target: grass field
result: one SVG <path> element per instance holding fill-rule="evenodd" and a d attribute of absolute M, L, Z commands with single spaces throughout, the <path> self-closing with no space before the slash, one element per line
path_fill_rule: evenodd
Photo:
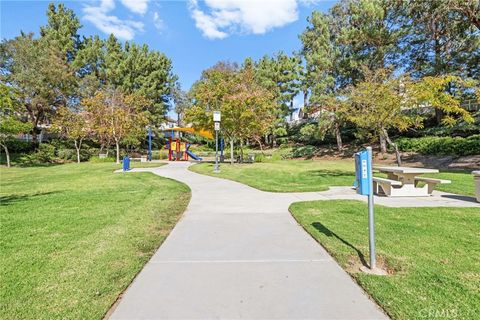
<path fill-rule="evenodd" d="M 36 168 L 1 168 L 0 212 L 2 264 L 0 272 L 0 319 L 101 319 L 118 296 L 127 286 L 168 234 L 186 207 L 190 197 L 190 190 L 183 184 L 147 173 L 114 174 L 113 170 L 121 166 L 109 163 L 82 163 Z M 144 166 L 135 162 L 133 166 Z"/>
<path fill-rule="evenodd" d="M 240 164 L 222 164 L 220 170 L 222 171 L 218 174 L 213 174 L 213 165 L 209 163 L 196 164 L 189 169 L 195 172 L 234 180 L 264 191 L 281 192 L 299 191 L 300 192 L 327 190 L 329 186 L 353 185 L 354 179 L 354 166 L 352 161 L 322 161 L 300 160 L 282 160 L 268 163 Z"/>
<path fill-rule="evenodd" d="M 480 261 L 478 257 L 480 250 L 480 210 L 475 208 L 391 208 L 376 206 L 375 210 L 376 228 L 377 258 L 392 273 L 388 276 L 373 276 L 357 272 L 359 266 L 368 259 L 367 205 L 356 201 L 317 201 L 292 204 L 290 209 L 294 217 L 313 237 L 327 249 L 330 253 L 387 312 L 393 319 L 445 319 L 449 318 L 462 319 L 478 319 L 480 315 Z"/>
<path fill-rule="evenodd" d="M 213 173 L 213 164 L 209 163 L 202 163 L 190 167 L 190 170 L 195 172 L 229 179 L 240 182 L 261 190 L 276 192 L 296 192 L 319 191 L 327 190 L 329 186 L 352 186 L 355 178 L 354 163 L 352 160 L 280 160 L 275 162 L 247 164 L 221 164 L 220 173 L 216 174 Z M 448 171 L 437 174 L 428 175 L 429 177 L 452 180 L 452 184 L 437 185 L 437 189 L 442 191 L 466 195 L 473 196 L 475 195 L 473 178 L 469 171 Z M 377 176 L 383 176 L 380 174 L 374 174 Z"/>

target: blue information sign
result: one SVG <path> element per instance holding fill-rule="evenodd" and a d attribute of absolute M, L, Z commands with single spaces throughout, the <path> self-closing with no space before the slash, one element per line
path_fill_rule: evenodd
<path fill-rule="evenodd" d="M 370 182 L 372 177 L 371 176 L 372 169 L 371 157 L 368 151 L 364 150 L 356 153 L 355 156 L 356 185 L 357 186 L 356 190 L 358 194 L 365 195 L 369 195 L 371 191 L 371 187 Z"/>

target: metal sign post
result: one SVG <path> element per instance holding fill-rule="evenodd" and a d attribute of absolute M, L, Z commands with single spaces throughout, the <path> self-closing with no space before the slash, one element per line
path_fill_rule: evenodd
<path fill-rule="evenodd" d="M 370 262 L 370 269 L 376 269 L 376 264 L 375 241 L 374 218 L 374 206 L 373 187 L 373 183 L 372 160 L 372 148 L 367 146 L 367 156 L 368 158 L 367 163 L 368 163 L 367 167 L 368 187 L 369 191 L 368 196 L 368 210 L 369 232 L 369 240 Z"/>
<path fill-rule="evenodd" d="M 220 111 L 215 111 L 213 112 L 213 116 L 215 135 L 215 143 L 216 149 L 215 158 L 214 173 L 219 173 L 218 154 L 218 132 L 220 129 L 221 114 Z"/>
<path fill-rule="evenodd" d="M 366 150 L 355 153 L 356 183 L 356 190 L 358 194 L 364 195 L 368 195 L 368 218 L 369 240 L 369 248 L 370 264 L 368 269 L 364 268 L 360 268 L 365 272 L 380 275 L 386 274 L 383 270 L 377 269 L 376 264 L 375 236 L 374 213 L 373 178 L 372 165 L 372 148 L 367 146 Z"/>
<path fill-rule="evenodd" d="M 152 161 L 152 133 L 151 126 L 149 126 L 148 131 L 148 161 Z"/>

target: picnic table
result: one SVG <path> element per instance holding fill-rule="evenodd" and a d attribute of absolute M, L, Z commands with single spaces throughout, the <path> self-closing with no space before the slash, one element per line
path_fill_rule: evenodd
<path fill-rule="evenodd" d="M 409 196 L 418 197 L 431 196 L 436 184 L 451 183 L 451 180 L 446 180 L 423 177 L 419 177 L 423 174 L 436 173 L 440 172 L 436 169 L 410 167 L 383 166 L 374 166 L 373 169 L 387 174 L 387 178 L 373 177 L 373 183 L 374 193 L 378 195 L 382 195 L 394 197 L 402 197 Z M 420 183 L 424 183 L 424 185 L 420 187 Z"/>

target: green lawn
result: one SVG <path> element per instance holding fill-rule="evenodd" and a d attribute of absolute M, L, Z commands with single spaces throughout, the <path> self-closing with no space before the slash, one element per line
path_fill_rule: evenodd
<path fill-rule="evenodd" d="M 465 171 L 445 171 L 438 174 L 428 175 L 430 177 L 450 180 L 453 182 L 450 184 L 438 184 L 436 189 L 447 192 L 472 196 L 475 196 L 475 186 L 473 176 L 470 172 L 474 170 L 467 170 Z"/>
<path fill-rule="evenodd" d="M 229 179 L 240 182 L 261 190 L 276 192 L 296 192 L 319 191 L 327 190 L 329 186 L 352 186 L 355 178 L 354 163 L 352 160 L 280 160 L 272 162 L 248 164 L 221 164 L 220 168 L 221 172 L 217 174 L 213 174 L 213 164 L 209 163 L 201 163 L 190 167 L 190 170 L 195 172 Z M 466 195 L 475 196 L 475 191 L 473 177 L 469 171 L 446 171 L 438 174 L 428 175 L 429 177 L 452 180 L 452 184 L 437 185 L 437 189 L 442 191 Z M 378 176 L 383 176 L 380 174 L 374 174 Z"/>
<path fill-rule="evenodd" d="M 354 201 L 313 201 L 293 204 L 290 209 L 294 217 L 310 234 L 328 250 L 331 254 L 386 311 L 393 319 L 409 319 L 432 318 L 480 319 L 480 210 L 476 208 L 391 208 L 379 206 L 375 207 L 377 251 L 379 261 L 384 263 L 391 274 L 383 277 L 359 273 L 358 268 L 362 260 L 368 261 L 367 207 L 365 203 Z"/>
<path fill-rule="evenodd" d="M 210 163 L 202 163 L 190 167 L 190 170 L 195 172 L 234 180 L 264 191 L 281 192 L 287 192 L 298 191 L 300 192 L 328 190 L 329 186 L 353 185 L 354 179 L 354 167 L 353 162 L 348 160 L 338 161 L 287 160 L 266 163 L 242 164 L 221 164 L 220 168 L 221 172 L 217 174 L 213 174 L 213 165 Z"/>
<path fill-rule="evenodd" d="M 109 163 L 84 163 L 32 168 L 1 168 L 0 212 L 2 264 L 0 272 L 0 319 L 101 319 L 118 296 L 127 286 L 168 234 L 185 209 L 190 197 L 189 188 L 183 184 L 148 173 L 113 174 L 113 170 L 121 166 Z M 144 166 L 134 162 L 133 166 Z"/>

